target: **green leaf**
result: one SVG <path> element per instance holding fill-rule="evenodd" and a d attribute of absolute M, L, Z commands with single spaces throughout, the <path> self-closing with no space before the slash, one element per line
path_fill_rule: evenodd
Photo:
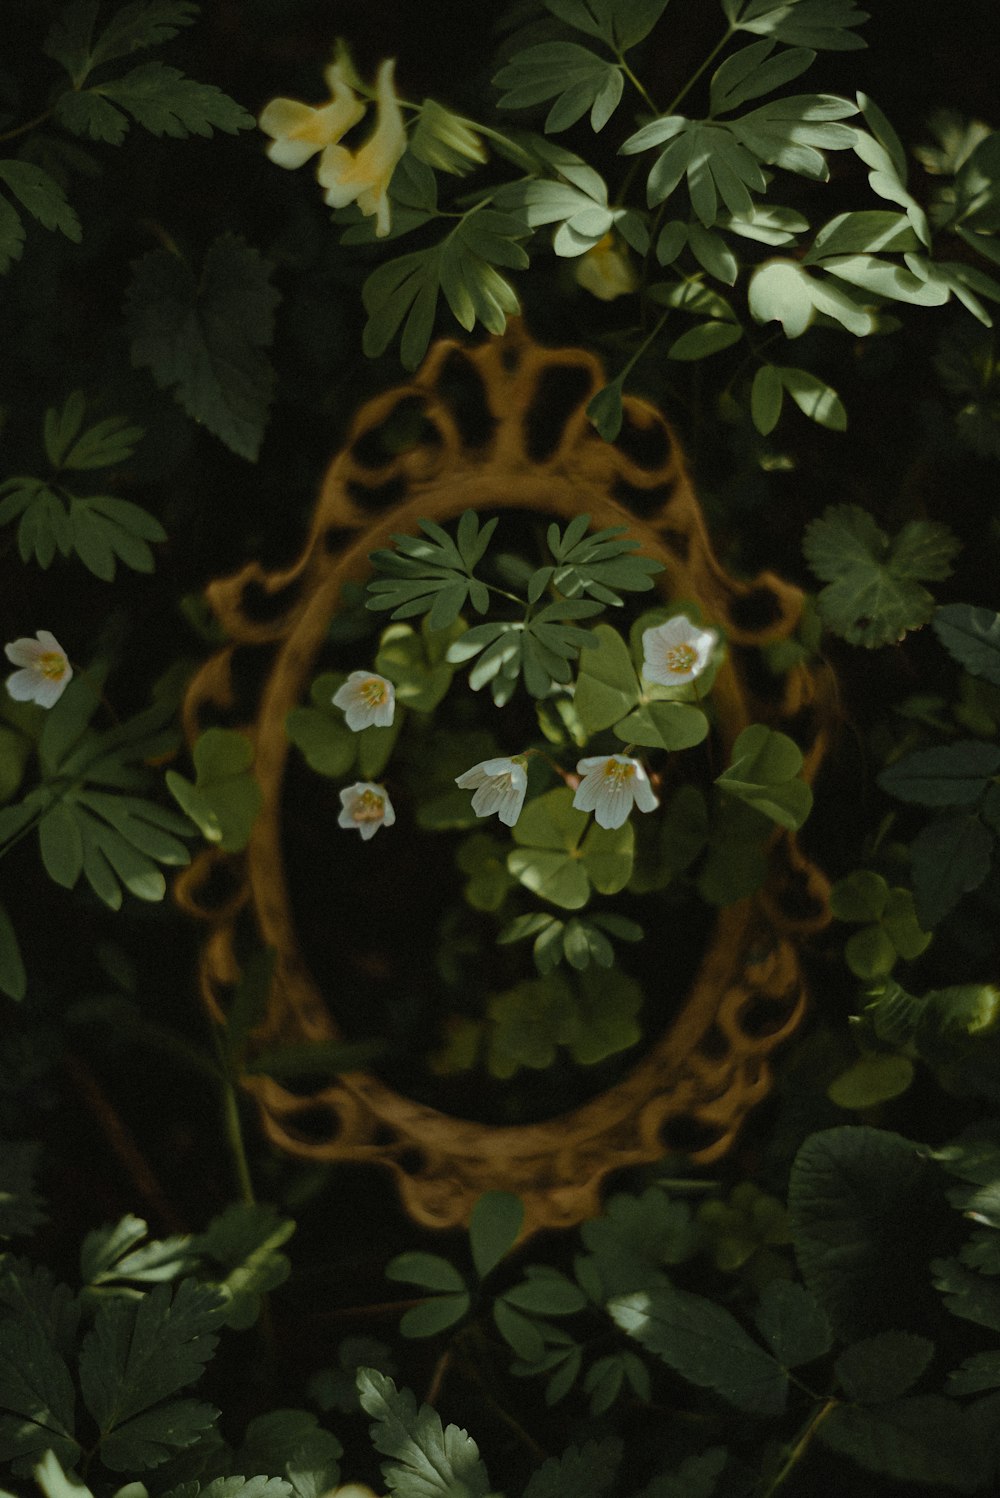
<path fill-rule="evenodd" d="M 600 1498 L 604 1494 L 614 1492 L 622 1455 L 622 1441 L 613 1437 L 599 1441 L 589 1441 L 581 1449 L 571 1445 L 560 1457 L 547 1459 L 532 1475 L 523 1493 L 523 1498 Z"/>
<path fill-rule="evenodd" d="M 486 1498 L 491 1486 L 474 1440 L 453 1424 L 443 1428 L 437 1412 L 424 1404 L 417 1411 L 415 1397 L 407 1390 L 397 1391 L 393 1381 L 372 1369 L 361 1369 L 358 1374 L 358 1388 L 363 1409 L 374 1421 L 371 1432 L 376 1449 L 391 1459 L 381 1465 L 387 1487 L 409 1498 Z"/>
<path fill-rule="evenodd" d="M 262 800 L 260 788 L 250 771 L 254 755 L 253 747 L 243 733 L 213 727 L 200 735 L 192 749 L 197 781 L 193 784 L 177 772 L 170 770 L 166 775 L 167 786 L 181 807 L 199 827 L 206 839 L 226 851 L 237 851 L 246 846 Z"/>
<path fill-rule="evenodd" d="M 916 1145 L 894 1133 L 866 1127 L 845 1126 L 814 1133 L 801 1145 L 791 1170 L 789 1204 L 796 1256 L 805 1284 L 823 1308 L 840 1338 L 862 1337 L 896 1325 L 912 1313 L 910 1299 L 912 1286 L 898 1276 L 899 1255 L 912 1255 L 926 1230 L 925 1221 L 940 1191 L 930 1162 L 922 1158 Z"/>
<path fill-rule="evenodd" d="M 311 769 L 323 775 L 338 779 L 347 774 L 355 760 L 359 740 L 346 725 L 342 714 L 328 706 L 336 686 L 326 693 L 327 707 L 296 707 L 287 714 L 285 727 L 289 740 L 299 748 Z M 329 681 L 334 679 L 323 677 L 316 682 Z"/>
<path fill-rule="evenodd" d="M 581 1235 L 600 1277 L 604 1299 L 666 1282 L 664 1267 L 684 1262 L 695 1252 L 700 1237 L 687 1202 L 671 1199 L 659 1186 L 650 1186 L 640 1195 L 617 1193 L 606 1202 L 603 1215 L 582 1225 Z"/>
<path fill-rule="evenodd" d="M 420 712 L 431 712 L 444 699 L 455 673 L 447 661 L 446 653 L 448 646 L 461 637 L 466 628 L 464 622 L 456 618 L 446 630 L 429 629 L 429 618 L 425 618 L 421 635 L 404 623 L 390 625 L 381 635 L 378 653 L 375 660 L 375 670 L 393 682 L 399 704 Z"/>
<path fill-rule="evenodd" d="M 624 417 L 622 398 L 622 378 L 611 382 L 595 394 L 587 404 L 585 415 L 605 442 L 614 442 L 620 433 Z"/>
<path fill-rule="evenodd" d="M 934 632 L 953 658 L 972 674 L 1000 686 L 1000 614 L 992 610 L 964 604 L 938 606 L 931 621 Z"/>
<path fill-rule="evenodd" d="M 777 1415 L 784 1409 L 787 1392 L 787 1375 L 778 1362 L 754 1342 L 726 1309 L 714 1301 L 665 1285 L 612 1300 L 607 1309 L 614 1322 L 690 1382 L 713 1389 L 738 1409 L 758 1415 Z"/>
<path fill-rule="evenodd" d="M 907 1392 L 925 1371 L 934 1355 L 934 1343 L 927 1338 L 909 1333 L 889 1330 L 848 1346 L 835 1361 L 835 1373 L 848 1398 L 862 1404 L 879 1404 L 896 1399 Z"/>
<path fill-rule="evenodd" d="M 797 262 L 786 259 L 773 259 L 757 267 L 749 280 L 748 303 L 752 317 L 761 324 L 774 320 L 781 322 L 786 338 L 800 337 L 811 325 L 817 312 L 830 316 L 857 337 L 867 336 L 875 326 L 873 318 L 857 304 L 856 300 L 830 281 L 820 281 Z"/>
<path fill-rule="evenodd" d="M 707 717 L 701 708 L 674 701 L 651 701 L 613 726 L 615 735 L 624 742 L 674 751 L 692 747 L 704 741 L 707 736 L 709 727 Z"/>
<path fill-rule="evenodd" d="M 898 252 L 917 249 L 920 242 L 905 215 L 885 210 L 864 210 L 839 214 L 817 231 L 814 241 L 804 258 L 804 264 L 822 263 L 826 258 L 833 256 Z"/>
<path fill-rule="evenodd" d="M 273 340 L 274 310 L 280 296 L 269 283 L 270 265 L 237 235 L 225 233 L 210 244 L 199 279 L 178 255 L 157 249 L 135 263 L 125 306 L 133 367 L 150 369 L 159 388 L 172 389 L 176 400 L 194 420 L 202 424 L 240 456 L 256 461 L 274 388 L 274 372 L 264 350 Z"/>
<path fill-rule="evenodd" d="M 526 1280 L 504 1292 L 503 1299 L 514 1308 L 529 1314 L 558 1316 L 575 1314 L 586 1307 L 586 1297 L 579 1287 L 558 1271 L 547 1266 L 531 1265 L 526 1271 Z"/>
<path fill-rule="evenodd" d="M 672 343 L 667 350 L 667 357 L 678 361 L 696 361 L 731 347 L 743 337 L 743 329 L 730 323 L 713 321 L 700 324 L 688 330 Z"/>
<path fill-rule="evenodd" d="M 34 1191 L 34 1179 L 41 1146 L 33 1141 L 17 1141 L 5 1140 L 0 1148 L 0 1238 L 7 1239 L 33 1233 L 38 1226 L 47 1220 L 41 1197 Z"/>
<path fill-rule="evenodd" d="M 65 68 L 75 86 L 79 86 L 88 73 L 102 64 L 169 40 L 184 26 L 192 24 L 198 16 L 198 6 L 191 0 L 133 0 L 113 13 L 97 39 L 92 38 L 97 9 L 91 0 L 77 0 L 74 4 L 66 6 L 50 28 L 42 50 Z"/>
<path fill-rule="evenodd" d="M 776 426 L 780 418 L 783 401 L 784 385 L 779 371 L 774 365 L 764 364 L 756 371 L 751 389 L 751 416 L 755 427 L 763 435 L 768 435 Z"/>
<path fill-rule="evenodd" d="M 400 1331 L 405 1337 L 418 1338 L 435 1336 L 454 1325 L 465 1317 L 471 1307 L 471 1298 L 468 1292 L 432 1296 L 422 1304 L 409 1308 L 400 1319 Z"/>
<path fill-rule="evenodd" d="M 520 1233 L 524 1217 L 524 1204 L 520 1197 L 508 1192 L 490 1191 L 479 1197 L 472 1210 L 469 1227 L 471 1252 L 476 1272 L 480 1279 L 485 1279 L 512 1248 Z"/>
<path fill-rule="evenodd" d="M 915 1070 L 913 1062 L 905 1055 L 874 1053 L 863 1055 L 836 1078 L 827 1089 L 828 1098 L 838 1106 L 846 1109 L 864 1111 L 900 1096 L 908 1090 L 914 1080 Z"/>
<path fill-rule="evenodd" d="M 850 642 L 871 648 L 895 642 L 930 619 L 935 608 L 932 596 L 920 583 L 950 576 L 950 564 L 960 544 L 947 527 L 928 521 L 909 521 L 891 542 L 867 512 L 855 505 L 832 505 L 807 526 L 802 549 L 812 571 L 829 585 L 818 594 L 818 607 L 825 624 Z"/>
<path fill-rule="evenodd" d="M 15 261 L 22 256 L 25 238 L 25 229 L 21 217 L 6 199 L 0 196 L 0 274 L 6 273 Z"/>
<path fill-rule="evenodd" d="M 967 1493 L 979 1492 L 986 1473 L 983 1448 L 977 1448 L 959 1405 L 939 1395 L 922 1395 L 890 1402 L 870 1408 L 838 1405 L 816 1430 L 821 1442 L 833 1451 L 851 1458 L 865 1469 L 907 1483 L 938 1484 Z"/>
<path fill-rule="evenodd" d="M 190 1264 L 189 1235 L 179 1235 L 165 1240 L 146 1242 L 148 1231 L 146 1222 L 129 1214 L 114 1224 L 89 1232 L 84 1238 L 80 1252 L 81 1279 L 88 1288 L 124 1280 L 148 1283 L 173 1280 Z"/>
<path fill-rule="evenodd" d="M 591 734 L 611 726 L 623 718 L 638 702 L 640 694 L 639 684 L 627 645 L 618 632 L 607 624 L 597 624 L 592 631 L 598 642 L 597 648 L 586 651 L 581 657 L 575 696 L 575 706 L 582 722 Z"/>
<path fill-rule="evenodd" d="M 843 431 L 847 425 L 847 413 L 835 390 L 818 377 L 807 371 L 793 367 L 773 366 L 783 388 L 788 391 L 796 405 L 809 419 L 830 430 Z"/>
<path fill-rule="evenodd" d="M 498 1330 L 516 1354 L 528 1364 L 541 1364 L 546 1358 L 545 1342 L 541 1331 L 536 1323 L 510 1307 L 502 1296 L 494 1300 L 493 1317 Z"/>
<path fill-rule="evenodd" d="M 1000 1387 L 1000 1350 L 990 1350 L 967 1357 L 959 1369 L 952 1371 L 949 1375 L 946 1392 L 952 1397 L 976 1393 Z"/>
<path fill-rule="evenodd" d="M 102 1303 L 81 1348 L 79 1364 L 83 1398 L 101 1433 L 101 1458 L 114 1472 L 157 1465 L 175 1450 L 192 1444 L 217 1415 L 210 1407 L 188 1400 L 176 1401 L 169 1398 L 201 1375 L 203 1365 L 215 1349 L 217 1338 L 213 1333 L 225 1314 L 225 1299 L 214 1289 L 186 1279 L 172 1292 L 167 1285 L 157 1285 L 140 1300 L 113 1299 Z"/>
<path fill-rule="evenodd" d="M 23 999 L 27 991 L 27 976 L 14 925 L 4 904 L 0 901 L 0 991 L 16 1002 Z"/>
<path fill-rule="evenodd" d="M 717 1482 L 727 1462 L 727 1450 L 722 1447 L 712 1447 L 699 1455 L 685 1459 L 674 1472 L 662 1473 L 643 1489 L 635 1498 L 712 1498 L 716 1492 Z"/>
<path fill-rule="evenodd" d="M 748 100 L 776 90 L 804 72 L 816 58 L 814 50 L 801 48 L 784 50 L 773 56 L 773 41 L 761 41 L 746 47 L 726 58 L 712 76 L 710 95 L 710 111 L 713 116 L 728 112 Z"/>
<path fill-rule="evenodd" d="M 786 1369 L 806 1364 L 826 1355 L 833 1343 L 833 1334 L 824 1311 L 807 1289 L 793 1282 L 775 1278 L 764 1287 L 755 1315 L 756 1325 L 775 1358 Z"/>
<path fill-rule="evenodd" d="M 544 127 L 547 133 L 565 130 L 589 110 L 591 129 L 600 131 L 616 109 L 623 93 L 624 77 L 621 67 L 575 42 L 543 42 L 519 52 L 491 80 L 495 87 L 505 91 L 497 101 L 498 107 L 509 109 L 529 108 L 551 98 L 555 100 L 547 116 Z"/>
<path fill-rule="evenodd" d="M 900 800 L 926 806 L 949 806 L 970 805 L 979 800 L 1000 769 L 1000 747 L 975 740 L 958 740 L 946 745 L 940 745 L 908 754 L 879 773 L 878 782 L 882 789 Z"/>
<path fill-rule="evenodd" d="M 651 168 L 647 181 L 647 203 L 651 208 L 669 198 L 685 178 L 691 205 L 697 218 L 705 228 L 711 228 L 722 215 L 747 216 L 753 212 L 752 192 L 765 192 L 766 180 L 757 157 L 737 139 L 733 125 L 695 121 L 679 116 L 665 116 L 643 127 L 627 139 L 620 149 L 623 154 L 635 154 L 669 140 Z"/>
<path fill-rule="evenodd" d="M 797 777 L 802 766 L 802 753 L 789 737 L 761 724 L 752 724 L 741 732 L 733 747 L 730 767 L 715 779 L 719 787 L 782 826 L 794 830 L 802 826 L 811 808 L 812 796 L 810 789 Z"/>
<path fill-rule="evenodd" d="M 627 50 L 649 34 L 666 7 L 668 0 L 544 0 L 548 10 L 565 22 L 589 35 L 604 41 L 614 50 Z"/>
<path fill-rule="evenodd" d="M 316 1416 L 310 1412 L 294 1409 L 276 1409 L 255 1418 L 248 1424 L 236 1461 L 244 1471 L 275 1474 L 290 1484 L 291 1498 L 319 1498 L 337 1486 L 340 1474 L 339 1458 L 343 1453 L 342 1444 L 333 1434 L 319 1426 Z"/>
<path fill-rule="evenodd" d="M 82 230 L 77 215 L 68 202 L 61 187 L 51 175 L 33 163 L 11 159 L 2 159 L 0 163 L 0 178 L 21 205 L 46 229 L 59 231 L 66 237 L 77 244 L 82 238 Z"/>
<path fill-rule="evenodd" d="M 226 1275 L 216 1277 L 216 1286 L 225 1296 L 225 1324 L 235 1329 L 246 1329 L 256 1322 L 260 1314 L 262 1297 L 285 1282 L 290 1274 L 290 1261 L 280 1250 L 295 1231 L 295 1223 L 269 1204 L 233 1203 L 212 1219 L 204 1233 L 191 1240 L 190 1252 L 220 1264 Z"/>
<path fill-rule="evenodd" d="M 9 1276 L 0 1317 L 0 1460 L 16 1462 L 15 1471 L 27 1474 L 34 1463 L 48 1450 L 70 1465 L 76 1461 L 81 1449 L 74 1437 L 74 1386 L 69 1370 L 52 1333 L 51 1314 L 19 1276 Z"/>
<path fill-rule="evenodd" d="M 952 911 L 964 894 L 980 887 L 989 875 L 995 844 L 994 834 L 976 814 L 956 812 L 937 817 L 921 829 L 911 846 L 912 876 L 917 917 L 925 928 L 934 926 Z"/>
<path fill-rule="evenodd" d="M 824 50 L 855 50 L 867 44 L 849 28 L 865 23 L 869 15 L 850 0 L 722 0 L 722 8 L 730 25 L 735 29 L 772 37 L 791 45 L 802 45 Z"/>
<path fill-rule="evenodd" d="M 461 846 L 455 859 L 459 867 L 469 878 L 463 890 L 464 898 L 475 910 L 494 911 L 500 908 L 508 893 L 514 886 L 514 880 L 506 867 L 507 845 L 481 832 L 468 838 Z"/>
<path fill-rule="evenodd" d="M 450 1293 L 461 1293 L 466 1289 L 464 1279 L 449 1261 L 438 1255 L 417 1251 L 408 1251 L 395 1256 L 388 1264 L 385 1271 L 388 1278 L 417 1285 L 431 1290 Z"/>

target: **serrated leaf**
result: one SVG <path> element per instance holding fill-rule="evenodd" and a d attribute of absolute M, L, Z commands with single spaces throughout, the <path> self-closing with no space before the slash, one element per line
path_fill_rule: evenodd
<path fill-rule="evenodd" d="M 793 1368 L 825 1356 L 832 1346 L 833 1334 L 824 1311 L 809 1291 L 796 1283 L 782 1279 L 774 1279 L 763 1288 L 754 1320 L 775 1358 L 786 1368 Z"/>
<path fill-rule="evenodd" d="M 896 641 L 931 618 L 935 601 L 921 582 L 941 579 L 951 574 L 950 562 L 961 545 L 946 526 L 926 521 L 909 521 L 891 542 L 867 512 L 854 505 L 832 505 L 807 526 L 802 549 L 812 571 L 829 585 L 820 592 L 816 605 L 825 624 L 850 642 L 871 648 Z"/>
<path fill-rule="evenodd" d="M 758 1415 L 776 1415 L 784 1409 L 787 1393 L 787 1375 L 778 1362 L 754 1342 L 726 1309 L 710 1300 L 666 1285 L 611 1300 L 607 1309 L 615 1323 L 693 1384 L 711 1388 L 737 1408 Z"/>
<path fill-rule="evenodd" d="M 192 1401 L 174 1402 L 168 1418 L 161 1403 L 198 1378 L 218 1342 L 214 1332 L 225 1314 L 225 1300 L 215 1289 L 186 1279 L 174 1290 L 159 1284 L 140 1300 L 112 1299 L 99 1306 L 92 1329 L 86 1334 L 80 1353 L 80 1381 L 85 1402 L 101 1433 L 103 1461 L 114 1470 L 157 1465 L 173 1450 L 190 1444 L 216 1413 Z"/>
<path fill-rule="evenodd" d="M 415 1399 L 408 1389 L 397 1391 L 392 1380 L 372 1369 L 361 1369 L 357 1379 L 362 1408 L 373 1418 L 372 1439 L 376 1449 L 391 1459 L 381 1465 L 387 1486 L 412 1498 L 487 1498 L 491 1486 L 475 1442 L 462 1430 L 452 1424 L 444 1428 L 436 1411 L 423 1404 L 418 1411 Z"/>
<path fill-rule="evenodd" d="M 159 388 L 172 389 L 176 400 L 194 420 L 203 424 L 237 454 L 255 461 L 261 444 L 274 385 L 274 372 L 264 351 L 273 338 L 274 312 L 280 294 L 269 284 L 270 265 L 237 235 L 227 233 L 216 238 L 208 249 L 199 280 L 177 255 L 157 249 L 133 264 L 133 276 L 125 299 L 133 367 L 150 369 Z"/>
<path fill-rule="evenodd" d="M 1000 769 L 1000 747 L 977 740 L 958 740 L 951 743 L 912 752 L 880 772 L 878 782 L 883 790 L 903 801 L 926 806 L 949 806 L 970 805 L 980 799 Z"/>
<path fill-rule="evenodd" d="M 68 1465 L 75 1462 L 81 1449 L 74 1436 L 74 1389 L 69 1370 L 36 1309 L 15 1306 L 13 1316 L 9 1302 L 0 1318 L 0 1460 L 17 1462 L 16 1470 L 26 1472 L 48 1449 Z"/>
<path fill-rule="evenodd" d="M 155 136 L 168 136 L 182 139 L 193 134 L 209 138 L 216 129 L 232 135 L 254 126 L 255 121 L 249 113 L 215 86 L 201 83 L 186 77 L 177 69 L 156 61 L 143 64 L 122 77 L 94 86 L 89 92 L 106 102 L 125 111 L 141 126 Z M 100 120 L 100 129 L 107 130 L 107 112 L 95 110 L 92 120 Z M 85 122 L 90 133 L 91 119 Z"/>
<path fill-rule="evenodd" d="M 912 1315 L 912 1296 L 920 1291 L 897 1272 L 899 1254 L 912 1254 L 929 1230 L 925 1224 L 940 1189 L 930 1163 L 921 1157 L 916 1145 L 896 1134 L 867 1127 L 844 1126 L 814 1133 L 801 1145 L 792 1168 L 789 1190 L 789 1208 L 797 1261 L 804 1280 L 842 1338 L 863 1337 L 903 1323 Z"/>
<path fill-rule="evenodd" d="M 84 1238 L 80 1252 L 81 1281 L 89 1287 L 127 1279 L 149 1283 L 176 1278 L 189 1261 L 188 1247 L 190 1242 L 189 1235 L 179 1235 L 165 1240 L 146 1242 L 148 1230 L 146 1222 L 129 1214 L 116 1223 L 90 1232 Z"/>
<path fill-rule="evenodd" d="M 112 13 L 96 40 L 92 36 L 98 7 L 89 0 L 76 0 L 75 4 L 67 5 L 49 29 L 42 50 L 65 68 L 76 88 L 92 70 L 102 64 L 169 40 L 183 27 L 194 23 L 199 7 L 191 0 L 134 0 Z"/>
<path fill-rule="evenodd" d="M 243 1470 L 275 1474 L 290 1484 L 291 1498 L 318 1498 L 334 1489 L 340 1477 L 339 1457 L 344 1453 L 341 1442 L 330 1432 L 320 1427 L 314 1414 L 299 1409 L 277 1409 L 256 1417 L 249 1424 L 236 1460 Z"/>
<path fill-rule="evenodd" d="M 994 834 L 976 814 L 955 812 L 934 818 L 918 833 L 911 846 L 912 875 L 917 916 L 924 928 L 933 927 L 953 910 L 962 896 L 980 887 L 989 875 L 995 844 Z"/>
<path fill-rule="evenodd" d="M 979 1492 L 986 1469 L 985 1452 L 975 1444 L 960 1407 L 940 1395 L 925 1395 L 897 1400 L 871 1408 L 840 1404 L 818 1427 L 817 1433 L 821 1442 L 835 1452 L 848 1456 L 867 1470 L 907 1483 L 938 1484 L 967 1493 Z"/>
<path fill-rule="evenodd" d="M 896 1399 L 907 1392 L 923 1373 L 934 1355 L 934 1343 L 927 1338 L 906 1332 L 890 1330 L 850 1345 L 838 1357 L 834 1366 L 836 1375 L 849 1399 L 862 1404 L 878 1404 Z"/>
<path fill-rule="evenodd" d="M 934 632 L 951 656 L 972 674 L 1000 686 L 1000 614 L 992 610 L 964 604 L 939 605 L 931 619 Z"/>
<path fill-rule="evenodd" d="M 617 1479 L 623 1448 L 620 1439 L 612 1437 L 599 1441 L 589 1441 L 581 1449 L 571 1445 L 560 1457 L 547 1459 L 532 1475 L 523 1494 L 523 1498 L 598 1498 L 612 1491 Z"/>
<path fill-rule="evenodd" d="M 50 174 L 33 163 L 12 159 L 0 160 L 0 179 L 25 209 L 45 228 L 58 231 L 77 244 L 83 236 L 78 217 L 66 198 L 62 188 Z"/>

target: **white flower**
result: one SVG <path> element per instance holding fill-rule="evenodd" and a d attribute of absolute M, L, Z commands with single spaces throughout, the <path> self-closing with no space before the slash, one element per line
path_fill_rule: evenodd
<path fill-rule="evenodd" d="M 660 804 L 639 761 L 626 756 L 616 754 L 611 756 L 588 757 L 578 762 L 576 771 L 583 776 L 574 796 L 573 806 L 582 811 L 593 811 L 598 824 L 607 829 L 619 828 L 626 821 L 634 804 L 641 812 L 650 812 Z"/>
<path fill-rule="evenodd" d="M 375 236 L 384 237 L 391 228 L 388 187 L 396 166 L 406 149 L 406 133 L 402 112 L 393 87 L 394 59 L 388 59 L 380 67 L 376 82 L 377 117 L 375 130 L 355 153 L 338 144 L 330 144 L 323 152 L 317 174 L 320 185 L 326 190 L 325 201 L 331 207 L 340 208 L 356 200 L 362 213 L 376 218 Z"/>
<path fill-rule="evenodd" d="M 526 761 L 524 756 L 519 755 L 512 758 L 497 757 L 481 762 L 454 779 L 456 784 L 462 789 L 474 789 L 472 808 L 477 817 L 486 817 L 497 813 L 501 822 L 508 826 L 514 826 L 522 809 L 527 785 Z"/>
<path fill-rule="evenodd" d="M 358 782 L 340 792 L 342 807 L 337 823 L 341 828 L 354 828 L 360 832 L 362 839 L 370 840 L 381 825 L 390 826 L 395 823 L 395 813 L 385 787 L 368 782 Z"/>
<path fill-rule="evenodd" d="M 681 685 L 692 681 L 704 672 L 719 638 L 718 632 L 712 629 L 700 629 L 685 615 L 681 614 L 667 620 L 664 624 L 644 631 L 642 637 L 644 656 L 642 674 L 648 681 L 671 686 Z"/>
<path fill-rule="evenodd" d="M 359 101 L 344 77 L 340 63 L 334 62 L 323 74 L 332 95 L 326 104 L 314 108 L 299 101 L 281 97 L 270 100 L 259 117 L 259 127 L 273 139 L 266 149 L 268 157 L 280 166 L 291 169 L 299 167 L 313 155 L 336 143 L 365 114 L 365 105 Z"/>
<path fill-rule="evenodd" d="M 346 724 L 353 731 L 360 731 L 372 725 L 386 728 L 392 724 L 394 714 L 395 696 L 393 684 L 382 676 L 370 672 L 354 671 L 333 696 L 332 704 L 344 709 Z"/>
<path fill-rule="evenodd" d="M 6 685 L 10 696 L 19 701 L 33 701 L 43 708 L 51 708 L 59 699 L 72 677 L 73 672 L 65 652 L 51 633 L 45 630 L 38 630 L 35 640 L 25 637 L 5 644 L 5 654 L 12 663 L 22 668 L 8 677 Z"/>

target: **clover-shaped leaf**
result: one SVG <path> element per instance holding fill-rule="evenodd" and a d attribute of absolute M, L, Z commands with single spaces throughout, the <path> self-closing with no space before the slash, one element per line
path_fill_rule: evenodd
<path fill-rule="evenodd" d="M 896 642 L 931 619 L 935 602 L 922 582 L 947 578 L 960 544 L 947 526 L 924 520 L 910 520 L 891 541 L 866 511 L 855 505 L 829 506 L 806 530 L 802 549 L 811 570 L 828 585 L 819 593 L 817 605 L 825 624 L 850 642 L 870 648 Z"/>
<path fill-rule="evenodd" d="M 788 736 L 759 724 L 752 724 L 741 732 L 734 745 L 730 767 L 715 779 L 717 785 L 781 826 L 796 831 L 808 816 L 812 803 L 812 790 L 798 777 L 802 766 L 802 755 L 798 747 Z"/>
<path fill-rule="evenodd" d="M 167 784 L 176 801 L 198 826 L 207 839 L 225 851 L 237 851 L 246 846 L 253 823 L 261 804 L 261 791 L 250 771 L 254 755 L 253 747 L 244 734 L 212 727 L 198 737 L 193 752 L 197 780 L 193 784 L 174 770 L 167 771 Z"/>
<path fill-rule="evenodd" d="M 590 817 L 572 805 L 573 793 L 566 787 L 559 787 L 527 804 L 512 832 L 519 847 L 508 855 L 507 867 L 512 875 L 534 893 L 564 909 L 576 910 L 587 904 L 593 889 L 605 894 L 616 893 L 624 887 L 631 873 L 634 853 L 634 832 L 629 822 L 616 829 L 605 829 L 593 824 L 584 836 Z"/>
<path fill-rule="evenodd" d="M 858 977 L 869 980 L 887 976 L 899 957 L 910 960 L 920 955 L 928 946 L 932 937 L 919 926 L 912 892 L 902 887 L 891 888 L 882 876 L 870 870 L 858 870 L 837 882 L 831 892 L 831 910 L 839 920 L 862 925 L 862 929 L 851 935 L 845 945 L 845 958 L 850 969 Z"/>

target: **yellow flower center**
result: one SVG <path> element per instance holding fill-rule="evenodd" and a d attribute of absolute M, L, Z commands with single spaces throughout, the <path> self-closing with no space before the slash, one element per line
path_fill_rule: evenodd
<path fill-rule="evenodd" d="M 697 653 L 694 647 L 688 643 L 683 643 L 669 648 L 666 653 L 666 664 L 669 671 L 680 674 L 690 671 L 697 664 Z"/>
<path fill-rule="evenodd" d="M 61 680 L 65 674 L 67 662 L 63 656 L 55 652 L 46 652 L 37 658 L 37 669 L 47 679 L 55 681 Z"/>
<path fill-rule="evenodd" d="M 604 777 L 614 782 L 616 788 L 628 781 L 635 775 L 636 765 L 627 762 L 623 763 L 614 759 L 609 759 L 605 764 L 603 770 Z"/>
<path fill-rule="evenodd" d="M 370 790 L 366 790 L 356 799 L 351 813 L 353 821 L 359 824 L 382 820 L 384 811 L 384 798 Z"/>
<path fill-rule="evenodd" d="M 378 678 L 372 677 L 359 684 L 359 693 L 369 707 L 375 707 L 384 704 L 388 698 L 388 689 L 385 682 Z"/>

